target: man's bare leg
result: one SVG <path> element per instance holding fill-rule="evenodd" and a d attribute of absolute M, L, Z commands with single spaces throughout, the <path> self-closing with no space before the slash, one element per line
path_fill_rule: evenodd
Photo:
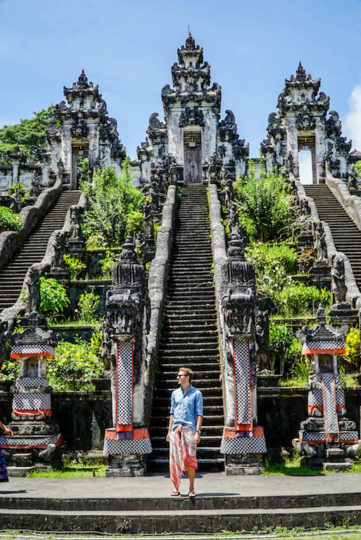
<path fill-rule="evenodd" d="M 189 465 L 187 463 L 187 470 L 189 478 L 189 493 L 191 494 L 195 494 L 194 487 L 195 473 L 195 469 Z"/>

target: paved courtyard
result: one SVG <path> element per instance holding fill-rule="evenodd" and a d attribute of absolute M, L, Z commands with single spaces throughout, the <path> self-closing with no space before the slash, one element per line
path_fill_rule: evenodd
<path fill-rule="evenodd" d="M 279 495 L 293 496 L 297 495 L 341 493 L 361 493 L 361 474 L 342 473 L 313 476 L 227 476 L 221 473 L 198 474 L 195 485 L 198 496 L 219 497 L 231 496 L 252 497 Z M 0 486 L 0 496 L 55 498 L 159 498 L 169 497 L 171 490 L 170 478 L 165 475 L 155 475 L 138 478 L 82 478 L 78 479 L 30 478 L 11 478 L 9 483 Z M 184 479 L 181 486 L 181 494 L 187 494 L 188 488 L 188 480 Z"/>

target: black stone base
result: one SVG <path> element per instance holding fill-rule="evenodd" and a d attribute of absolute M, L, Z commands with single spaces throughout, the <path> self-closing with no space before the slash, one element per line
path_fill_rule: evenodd
<path fill-rule="evenodd" d="M 118 456 L 111 456 L 109 460 L 109 465 L 105 473 L 105 477 L 140 477 L 146 475 L 146 468 L 145 463 L 144 456 L 140 456 L 130 456 L 126 457 Z"/>
<path fill-rule="evenodd" d="M 225 473 L 227 476 L 242 475 L 260 475 L 264 469 L 262 462 L 262 458 L 261 454 L 244 454 L 240 455 L 225 455 Z"/>

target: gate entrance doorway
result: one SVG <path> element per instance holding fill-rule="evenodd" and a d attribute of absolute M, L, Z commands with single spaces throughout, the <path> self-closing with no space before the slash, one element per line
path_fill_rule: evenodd
<path fill-rule="evenodd" d="M 198 184 L 202 183 L 202 174 L 201 143 L 201 131 L 188 131 L 183 133 L 184 162 L 184 184 Z"/>
<path fill-rule="evenodd" d="M 78 180 L 79 182 L 78 173 L 78 160 L 81 159 L 88 158 L 89 148 L 88 141 L 84 142 L 83 141 L 75 142 L 73 140 L 72 147 L 72 163 L 70 185 L 71 189 L 78 189 Z"/>
<path fill-rule="evenodd" d="M 302 137 L 298 137 L 298 149 L 299 171 L 299 178 L 302 184 L 318 184 L 315 150 L 315 136 L 304 136 Z"/>

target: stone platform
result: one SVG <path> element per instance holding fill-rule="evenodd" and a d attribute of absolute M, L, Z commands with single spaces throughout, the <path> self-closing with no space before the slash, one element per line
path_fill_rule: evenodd
<path fill-rule="evenodd" d="M 171 484 L 166 476 L 151 476 L 140 478 L 105 479 L 101 478 L 77 479 L 48 479 L 14 478 L 7 484 L 0 485 L 0 514 L 3 529 L 74 532 L 86 531 L 119 534 L 159 534 L 180 532 L 204 533 L 219 532 L 223 530 L 250 531 L 255 527 L 259 528 L 280 526 L 289 527 L 323 527 L 326 523 L 356 525 L 361 524 L 361 474 L 335 474 L 306 477 L 279 476 L 249 477 L 227 477 L 219 472 L 199 475 L 196 482 L 197 497 L 193 502 L 187 498 L 187 480 L 182 481 L 181 492 L 184 496 L 177 498 L 170 498 Z"/>

